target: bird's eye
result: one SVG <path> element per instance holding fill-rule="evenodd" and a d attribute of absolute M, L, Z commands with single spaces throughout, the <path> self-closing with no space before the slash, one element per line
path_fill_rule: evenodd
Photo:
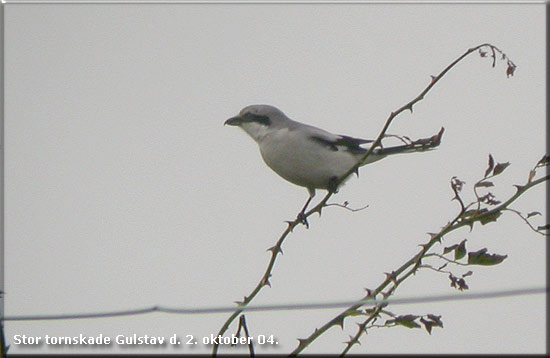
<path fill-rule="evenodd" d="M 247 113 L 245 116 L 246 120 L 250 122 L 255 122 L 264 125 L 269 126 L 271 123 L 271 121 L 268 116 L 259 115 L 250 113 Z"/>

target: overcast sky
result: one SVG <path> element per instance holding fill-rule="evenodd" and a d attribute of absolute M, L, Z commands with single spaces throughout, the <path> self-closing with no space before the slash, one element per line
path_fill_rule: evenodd
<path fill-rule="evenodd" d="M 277 106 L 291 118 L 341 134 L 374 139 L 389 114 L 416 96 L 438 72 L 469 48 L 488 41 L 499 47 L 518 65 L 515 76 L 507 79 L 504 61 L 491 68 L 491 60 L 474 54 L 458 65 L 410 112 L 397 117 L 388 132 L 420 139 L 446 129 L 440 148 L 430 152 L 392 157 L 362 168 L 358 179 L 353 177 L 331 200 L 368 209 L 354 213 L 334 207 L 325 209 L 321 218 L 311 216 L 309 230 L 298 226 L 287 240 L 273 272 L 272 285 L 257 296 L 255 304 L 301 303 L 361 299 L 366 287 L 373 288 L 418 251 L 418 245 L 428 241 L 427 232 L 436 232 L 459 212 L 448 181 L 455 175 L 465 181 L 464 198 L 472 200 L 471 185 L 483 176 L 490 152 L 498 162 L 512 163 L 495 181 L 497 199 L 510 197 L 545 151 L 545 5 L 337 4 L 282 5 L 266 4 L 149 5 L 125 4 L 5 5 L 5 314 L 9 316 L 114 311 L 162 305 L 172 307 L 230 306 L 252 290 L 265 270 L 273 244 L 307 199 L 307 191 L 282 180 L 263 163 L 255 143 L 240 129 L 222 124 L 247 105 L 263 103 Z M 546 349 L 546 297 L 539 295 L 485 300 L 389 306 L 395 314 L 440 314 L 445 327 L 431 332 L 403 328 L 371 329 L 351 353 L 543 353 Z M 198 339 L 216 333 L 229 314 L 194 316 L 152 314 L 118 318 L 5 323 L 6 339 L 12 353 L 208 353 L 209 346 L 149 347 L 26 346 L 14 344 L 15 335 L 39 336 L 116 335 L 193 336 Z M 467 280 L 471 293 L 545 286 L 546 239 L 530 230 L 517 216 L 507 213 L 495 224 L 460 230 L 446 237 L 438 250 L 467 239 L 468 249 L 509 255 L 500 266 L 452 267 L 457 276 L 471 269 L 475 272 Z M 278 346 L 255 347 L 259 353 L 290 353 L 296 344 L 343 309 L 246 314 L 251 335 L 275 335 Z M 425 270 L 418 273 L 399 288 L 395 297 L 453 294 L 447 275 Z M 333 328 L 308 348 L 307 353 L 340 353 L 356 326 L 350 318 L 343 329 Z M 533 222 L 541 226 L 546 215 L 545 189 L 541 186 L 524 195 L 513 207 L 525 213 L 536 210 L 544 214 Z"/>

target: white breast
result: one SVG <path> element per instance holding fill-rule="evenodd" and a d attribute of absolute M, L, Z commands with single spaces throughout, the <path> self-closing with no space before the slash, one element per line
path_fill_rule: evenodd
<path fill-rule="evenodd" d="M 327 189 L 329 181 L 334 177 L 340 178 L 356 163 L 359 157 L 344 150 L 336 151 L 300 135 L 300 132 L 281 129 L 268 134 L 259 143 L 261 154 L 266 164 L 279 175 L 292 183 L 309 188 Z"/>

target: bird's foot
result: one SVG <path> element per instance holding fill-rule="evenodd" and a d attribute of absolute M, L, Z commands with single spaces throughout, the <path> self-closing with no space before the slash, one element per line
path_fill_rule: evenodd
<path fill-rule="evenodd" d="M 307 220 L 307 218 L 304 212 L 303 211 L 298 214 L 297 219 L 299 222 L 306 226 L 307 229 L 309 229 L 309 224 Z"/>

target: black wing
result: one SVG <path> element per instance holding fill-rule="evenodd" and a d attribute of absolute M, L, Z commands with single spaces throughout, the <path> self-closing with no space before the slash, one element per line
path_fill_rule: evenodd
<path fill-rule="evenodd" d="M 372 140 L 360 139 L 347 136 L 339 135 L 338 139 L 332 140 L 317 136 L 311 136 L 310 138 L 315 141 L 326 146 L 332 150 L 337 151 L 341 149 L 348 151 L 352 153 L 363 153 L 367 151 L 365 148 L 360 147 L 361 144 L 370 143 L 374 141 Z"/>

